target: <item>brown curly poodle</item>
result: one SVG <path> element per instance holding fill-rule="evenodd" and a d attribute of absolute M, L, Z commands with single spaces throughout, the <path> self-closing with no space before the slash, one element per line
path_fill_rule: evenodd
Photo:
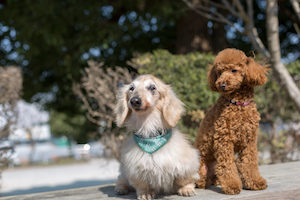
<path fill-rule="evenodd" d="M 214 184 L 220 184 L 225 194 L 239 194 L 243 185 L 245 189 L 256 190 L 264 190 L 267 186 L 266 180 L 259 174 L 257 159 L 257 132 L 259 125 L 260 115 L 257 110 L 256 104 L 253 100 L 254 96 L 254 87 L 266 83 L 267 79 L 266 75 L 268 69 L 258 64 L 251 58 L 246 56 L 242 51 L 235 49 L 226 49 L 218 53 L 215 59 L 214 64 L 210 69 L 208 75 L 208 82 L 212 90 L 221 93 L 221 95 L 214 106 L 208 112 L 205 117 L 201 122 L 195 145 L 199 149 L 201 156 L 201 165 L 199 171 L 200 179 L 197 183 L 198 188 L 204 188 Z"/>

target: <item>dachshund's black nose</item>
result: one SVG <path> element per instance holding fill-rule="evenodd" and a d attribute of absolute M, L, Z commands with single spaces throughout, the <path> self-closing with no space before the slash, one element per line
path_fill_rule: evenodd
<path fill-rule="evenodd" d="M 222 90 L 225 90 L 227 85 L 226 83 L 222 83 L 220 86 Z"/>
<path fill-rule="evenodd" d="M 132 99 L 131 97 L 130 104 L 131 104 L 133 108 L 140 108 L 140 107 L 142 103 L 141 98 L 137 97 L 133 97 Z"/>

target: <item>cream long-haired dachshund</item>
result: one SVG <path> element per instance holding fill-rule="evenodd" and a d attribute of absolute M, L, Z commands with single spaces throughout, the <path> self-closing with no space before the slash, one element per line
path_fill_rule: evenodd
<path fill-rule="evenodd" d="M 158 194 L 168 194 L 177 193 L 183 196 L 190 196 L 195 194 L 195 183 L 199 178 L 198 172 L 199 164 L 198 152 L 189 143 L 181 132 L 174 128 L 184 111 L 183 104 L 176 96 L 170 87 L 157 78 L 151 75 L 141 75 L 134 80 L 131 84 L 123 86 L 120 90 L 117 96 L 117 105 L 115 110 L 117 126 L 122 127 L 124 124 L 132 134 L 124 144 L 121 150 L 121 159 L 120 174 L 114 191 L 118 194 L 127 194 L 131 189 L 135 189 L 138 199 L 153 199 Z"/>

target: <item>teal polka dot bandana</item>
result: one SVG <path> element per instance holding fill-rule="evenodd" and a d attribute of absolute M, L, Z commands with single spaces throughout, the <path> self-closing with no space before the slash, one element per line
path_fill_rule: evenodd
<path fill-rule="evenodd" d="M 155 137 L 148 138 L 144 138 L 135 134 L 133 134 L 133 137 L 136 143 L 139 147 L 142 150 L 147 153 L 151 154 L 157 151 L 166 144 L 171 137 L 172 135 L 172 129 L 168 129 L 167 131 L 166 129 L 166 134 L 157 136 Z"/>

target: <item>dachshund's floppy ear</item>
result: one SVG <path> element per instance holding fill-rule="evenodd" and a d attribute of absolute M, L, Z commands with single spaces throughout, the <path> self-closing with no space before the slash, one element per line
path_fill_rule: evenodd
<path fill-rule="evenodd" d="M 184 111 L 184 104 L 183 104 L 172 90 L 170 86 L 166 85 L 165 84 L 165 89 L 163 93 L 162 94 L 163 101 L 162 110 L 163 117 L 170 127 L 175 127 L 179 120 L 181 116 Z"/>
<path fill-rule="evenodd" d="M 131 111 L 130 110 L 128 107 L 127 100 L 127 95 L 128 85 L 123 85 L 119 90 L 117 94 L 117 104 L 114 110 L 114 111 L 116 115 L 116 120 L 117 126 L 122 127 L 124 123 L 129 115 Z"/>
<path fill-rule="evenodd" d="M 216 85 L 215 83 L 217 79 L 217 73 L 216 73 L 214 65 L 209 65 L 209 69 L 207 77 L 208 77 L 208 83 L 212 91 L 217 91 Z"/>
<path fill-rule="evenodd" d="M 247 84 L 251 86 L 257 86 L 265 84 L 267 80 L 267 74 L 269 69 L 255 62 L 253 58 L 248 57 L 246 61 L 246 74 L 245 79 Z"/>

